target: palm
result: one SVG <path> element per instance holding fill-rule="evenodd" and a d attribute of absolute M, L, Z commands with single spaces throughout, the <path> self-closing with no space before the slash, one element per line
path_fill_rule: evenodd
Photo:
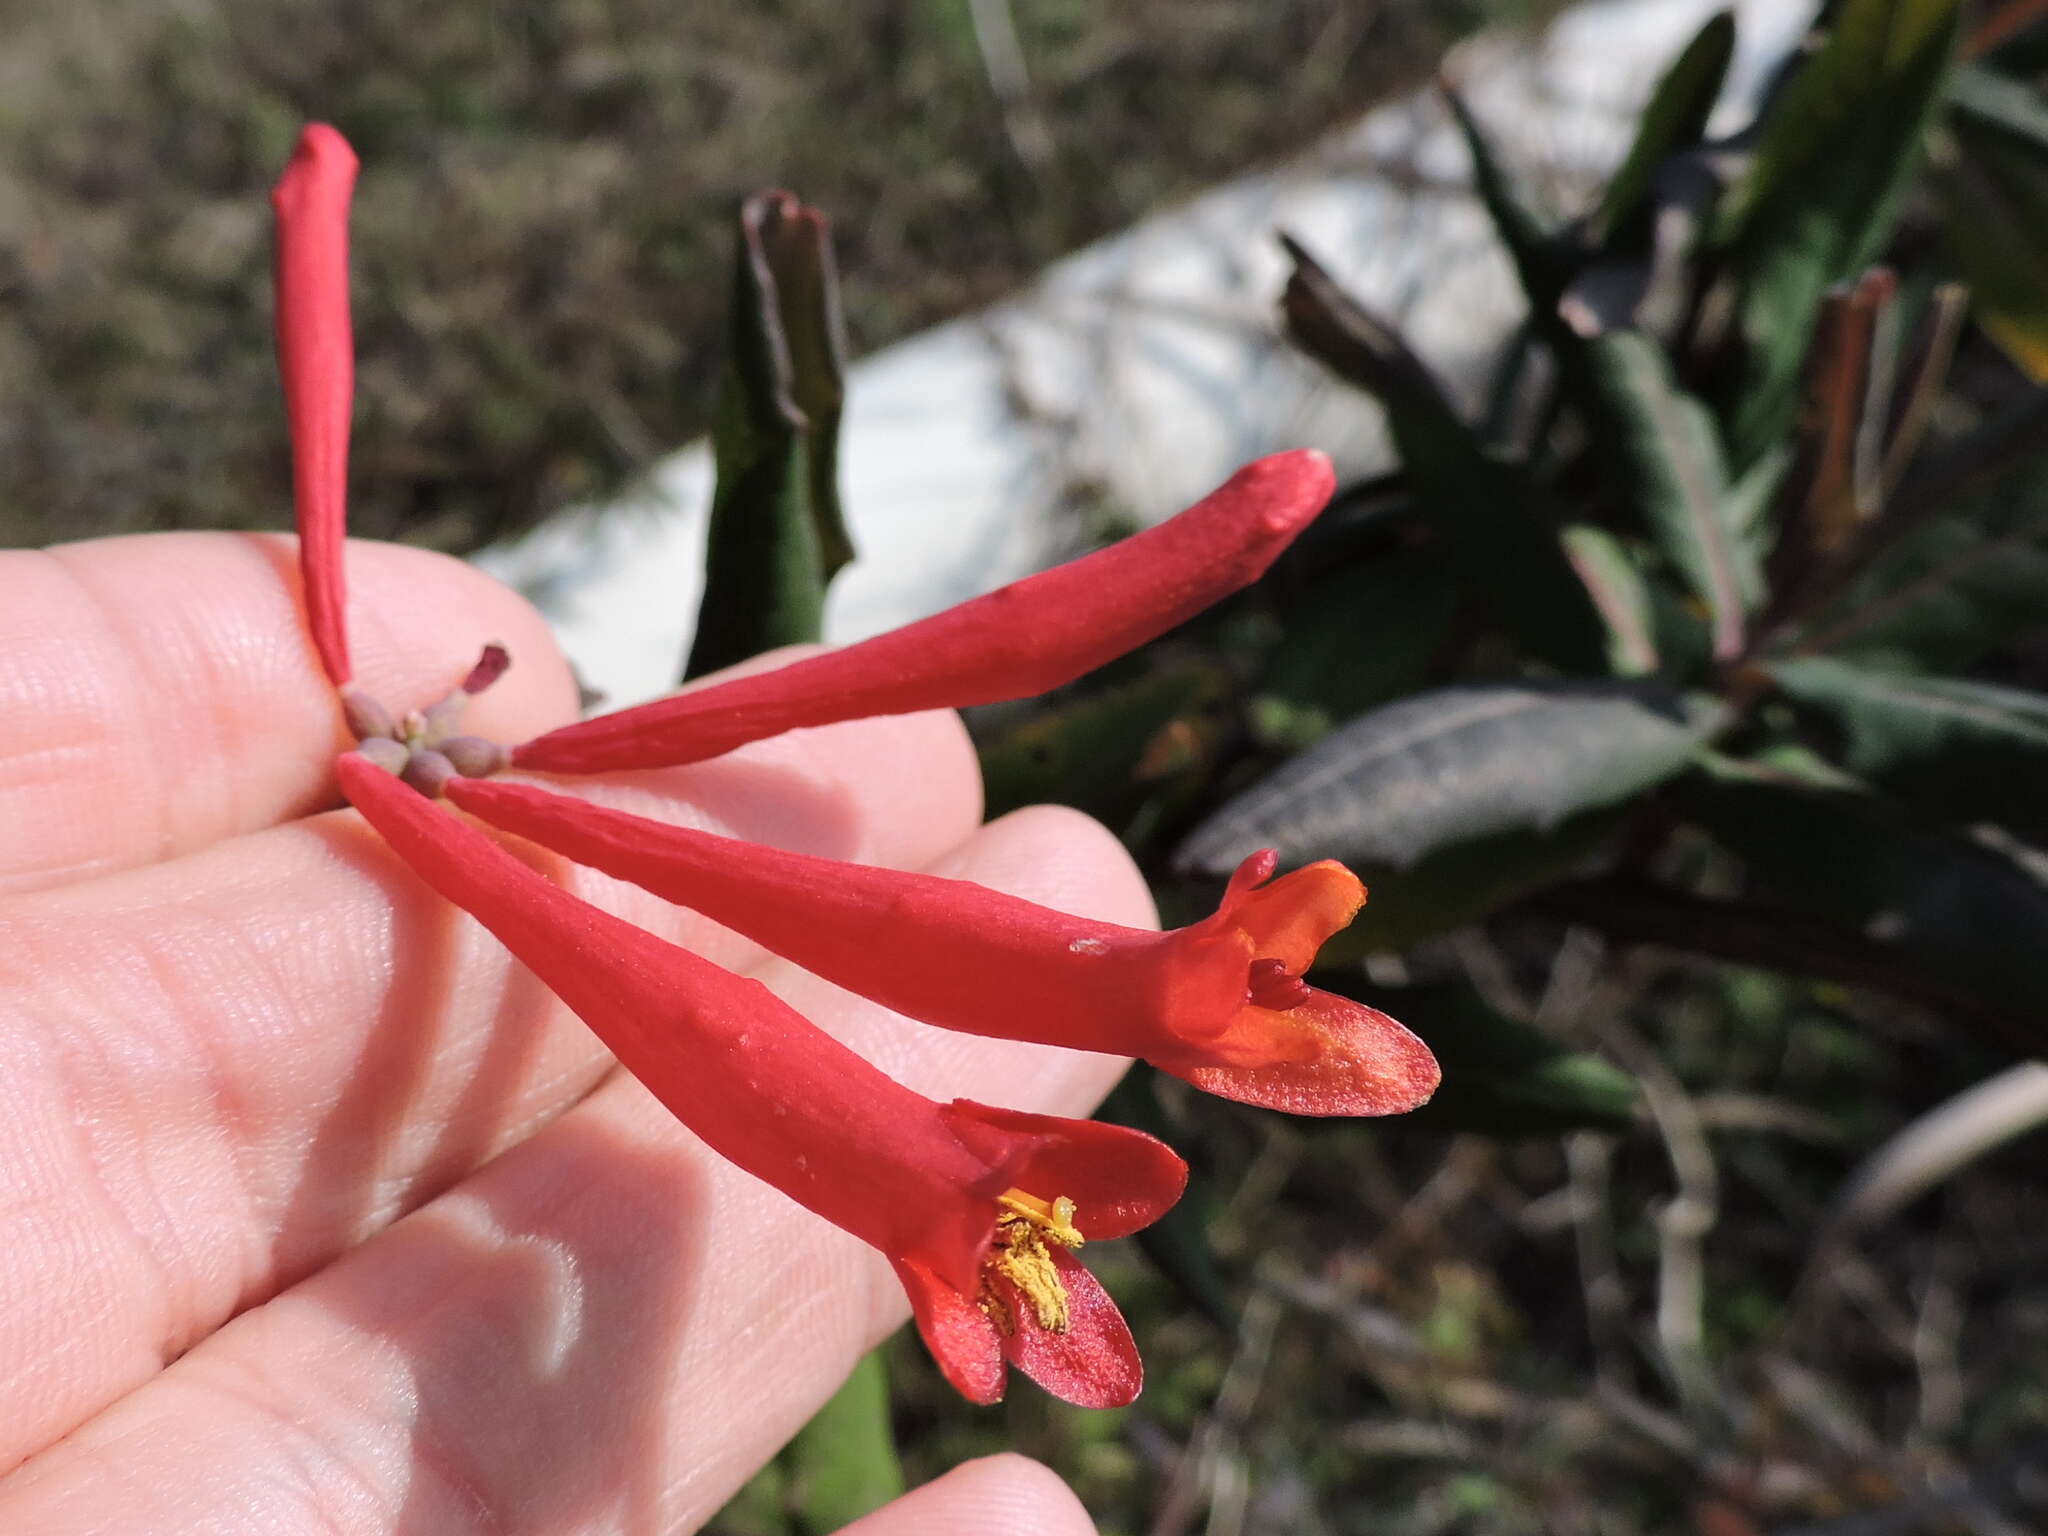
<path fill-rule="evenodd" d="M 0 1159 L 0 1468 L 0 1530 L 690 1531 L 789 1434 L 902 1311 L 901 1292 L 875 1254 L 705 1153 L 491 939 L 422 889 L 348 813 L 332 814 L 333 705 L 304 639 L 279 542 L 202 535 L 138 538 L 0 558 Z M 601 789 L 611 801 L 789 847 L 904 867 L 930 866 L 1121 922 L 1149 921 L 1145 889 L 1106 834 L 1070 812 L 1032 811 L 981 830 L 974 760 L 953 717 L 927 715 L 798 733 L 689 770 L 622 777 Z M 462 567 L 387 547 L 353 549 L 357 672 L 379 697 L 424 702 L 461 674 L 483 638 L 507 642 L 517 666 L 474 710 L 476 729 L 517 740 L 569 718 L 575 691 L 537 619 L 519 601 Z M 606 880 L 562 870 L 581 892 L 770 983 L 811 1017 L 917 1088 L 1046 1109 L 1085 1109 L 1115 1074 L 1107 1060 L 920 1029 L 765 958 L 732 935 Z M 970 1468 L 875 1517 L 874 1530 L 1076 1531 L 1087 1522 L 1040 1470 L 1003 1462 Z"/>

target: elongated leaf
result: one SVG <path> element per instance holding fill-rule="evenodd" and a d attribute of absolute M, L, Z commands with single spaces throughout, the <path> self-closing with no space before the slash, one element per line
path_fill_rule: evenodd
<path fill-rule="evenodd" d="M 1599 672 L 1606 647 L 1599 618 L 1564 553 L 1555 524 L 1540 511 L 1535 490 L 1518 470 L 1492 457 L 1428 370 L 1390 326 L 1343 292 L 1296 241 L 1281 237 L 1296 266 L 1282 304 L 1289 332 L 1304 349 L 1341 376 L 1373 393 L 1385 407 L 1413 499 L 1452 542 L 1464 572 L 1529 650 L 1565 671 Z"/>
<path fill-rule="evenodd" d="M 1609 661 L 1611 670 L 1618 676 L 1641 676 L 1656 672 L 1659 660 L 1655 642 L 1655 620 L 1651 595 L 1640 568 L 1622 544 L 1605 530 L 1588 525 L 1576 525 L 1565 530 L 1565 544 L 1570 558 L 1609 630 Z"/>
<path fill-rule="evenodd" d="M 1678 771 L 1718 722 L 1719 710 L 1655 683 L 1495 684 L 1446 688 L 1395 703 L 1362 717 L 1229 802 L 1190 836 L 1178 855 L 1183 868 L 1223 874 L 1259 847 L 1277 847 L 1284 863 L 1329 856 L 1377 869 L 1408 870 L 1438 851 L 1502 835 L 1545 834 L 1582 813 L 1622 802 Z"/>
<path fill-rule="evenodd" d="M 2048 1047 L 2048 970 L 2039 959 L 2048 952 L 2048 890 L 2025 867 L 1979 842 L 1905 825 L 1867 794 L 1822 791 L 1723 771 L 1689 776 L 1672 792 L 1680 810 L 1748 864 L 1753 875 L 1775 896 L 1857 934 L 1949 990 L 1978 999 L 2008 1020 L 2007 1040 L 2025 1038 L 2034 1050 Z"/>
<path fill-rule="evenodd" d="M 1973 682 L 1888 672 L 1825 658 L 1803 658 L 1774 664 L 1770 670 L 1776 685 L 1808 714 L 1828 721 L 1843 739 L 1842 762 L 1858 777 L 1924 805 L 1949 821 L 2000 821 L 2029 837 L 2048 832 L 2048 696 Z"/>
<path fill-rule="evenodd" d="M 864 1355 L 842 1386 L 797 1434 L 784 1453 L 792 1502 L 806 1536 L 826 1536 L 900 1496 L 905 1488 L 891 1424 L 887 1373 L 881 1350 Z"/>
<path fill-rule="evenodd" d="M 1725 659 L 1741 652 L 1745 615 L 1762 597 L 1762 576 L 1739 521 L 1746 511 L 1734 491 L 1713 419 L 1703 404 L 1680 389 L 1658 344 L 1638 332 L 1620 329 L 1584 342 L 1589 380 L 1608 430 L 1599 436 L 1656 544 L 1708 607 L 1715 656 Z"/>
<path fill-rule="evenodd" d="M 1657 170 L 1671 155 L 1699 144 L 1722 89 L 1735 44 L 1736 32 L 1733 12 L 1723 11 L 1711 15 L 1660 79 L 1642 115 L 1630 151 L 1609 185 L 1589 231 L 1595 243 L 1603 244 L 1626 230 L 1644 208 Z"/>
<path fill-rule="evenodd" d="M 776 646 L 819 638 L 826 585 L 852 555 L 838 497 L 837 462 L 844 346 L 827 218 L 784 191 L 749 198 L 740 209 L 726 371 L 713 436 L 717 481 L 708 536 L 705 592 L 686 675 L 701 675 Z"/>
<path fill-rule="evenodd" d="M 1427 1041 L 1443 1068 L 1443 1082 L 1429 1104 L 1403 1118 L 1402 1125 L 1503 1137 L 1559 1134 L 1577 1129 L 1620 1130 L 1631 1124 L 1638 1093 L 1633 1077 L 1598 1056 L 1565 1048 L 1531 1025 L 1498 1012 L 1465 980 L 1396 988 L 1374 987 L 1355 973 L 1317 972 L 1315 983 L 1391 1013 Z"/>
<path fill-rule="evenodd" d="M 2021 137 L 2009 125 L 1958 112 L 1953 150 L 1936 165 L 1933 183 L 1942 202 L 1944 246 L 1957 271 L 1969 282 L 1978 323 L 2036 384 L 2048 383 L 2048 110 L 2032 91 L 1998 76 L 1981 77 L 2025 97 L 2039 123 L 2039 137 Z"/>
<path fill-rule="evenodd" d="M 1549 318 L 1572 272 L 1563 251 L 1514 190 L 1492 146 L 1460 95 L 1445 83 L 1441 92 L 1472 157 L 1474 187 L 1513 263 L 1533 316 Z"/>
<path fill-rule="evenodd" d="M 1931 492 L 1936 507 L 1847 583 L 1840 596 L 1822 608 L 1806 632 L 1805 648 L 1905 671 L 1967 672 L 1995 650 L 2028 646 L 2048 635 L 2048 486 L 2038 475 L 2048 444 L 2038 429 L 2048 413 L 2036 408 L 2031 425 L 2024 417 L 2010 423 L 2017 436 L 2011 443 L 1987 442 L 1981 452 L 2007 455 L 2008 470 L 1992 477 L 1988 492 L 1951 498 Z M 1978 439 L 2005 435 L 2004 422 L 1964 439 L 1955 452 L 1973 451 Z M 1901 513 L 1895 510 L 1876 531 L 1894 527 Z M 2048 404 L 2048 391 L 2037 391 L 2031 404 Z"/>
<path fill-rule="evenodd" d="M 1751 170 L 1725 199 L 1715 233 L 1742 285 L 1739 320 L 1746 355 L 1726 400 L 1731 456 L 1737 470 L 1745 469 L 1780 439 L 1796 407 L 1798 381 L 1815 315 L 1825 290 L 1868 267 L 1890 232 L 1901 193 L 1920 150 L 1926 124 L 1941 95 L 1958 23 L 1958 0 L 1843 0 L 1825 42 L 1778 95 L 1766 116 Z"/>

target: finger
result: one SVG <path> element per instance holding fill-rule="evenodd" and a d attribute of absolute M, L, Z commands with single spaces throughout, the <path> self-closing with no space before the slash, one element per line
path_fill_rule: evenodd
<path fill-rule="evenodd" d="M 179 854 L 336 803 L 329 763 L 348 739 L 301 617 L 292 542 L 278 537 L 199 533 L 133 536 L 0 555 L 0 829 L 0 891 L 37 888 Z M 358 680 L 364 690 L 398 712 L 430 704 L 462 679 L 487 641 L 504 643 L 515 660 L 512 672 L 477 703 L 470 717 L 477 732 L 514 741 L 575 718 L 575 685 L 544 623 L 525 600 L 460 561 L 419 550 L 368 542 L 350 545 L 351 617 Z"/>
<path fill-rule="evenodd" d="M 1016 1454 L 1003 1454 L 970 1461 L 845 1527 L 837 1536 L 955 1536 L 964 1531 L 980 1536 L 1094 1536 L 1095 1526 L 1068 1486 L 1045 1465 Z"/>
<path fill-rule="evenodd" d="M 903 1295 L 878 1255 L 710 1154 L 623 1075 L 465 1183 L 324 1272 L 243 1317 L 0 1485 L 0 1527 L 63 1533 L 145 1523 L 168 1536 L 239 1518 L 250 1528 L 550 1532 L 596 1528 L 695 1529 L 831 1392 L 861 1354 L 904 1317 Z M 761 974 L 864 1052 L 899 1058 L 918 1087 L 1073 1113 L 1097 1100 L 1122 1064 L 1104 1058 L 937 1033 L 840 995 L 777 964 Z M 1149 921 L 1149 897 L 1117 844 L 1076 814 L 1039 811 L 1011 817 L 978 835 L 944 871 L 1045 898 L 1086 890 L 1090 914 L 1134 924 Z"/>
<path fill-rule="evenodd" d="M 595 1038 L 478 927 L 439 901 L 350 813 L 270 829 L 164 864 L 0 902 L 0 1207 L 10 1214 L 0 1256 L 0 1468 L 48 1442 L 221 1324 L 443 1189 L 585 1093 L 611 1065 Z M 931 715 L 793 735 L 714 763 L 609 785 L 609 798 L 644 812 L 718 826 L 740 836 L 873 862 L 922 863 L 967 834 L 980 815 L 975 762 L 956 717 Z M 746 963 L 759 953 L 730 933 L 587 871 L 563 871 L 572 887 L 723 962 Z"/>

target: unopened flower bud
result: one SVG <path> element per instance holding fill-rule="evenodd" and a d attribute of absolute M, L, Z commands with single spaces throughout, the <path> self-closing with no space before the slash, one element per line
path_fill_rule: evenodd
<path fill-rule="evenodd" d="M 444 739 L 454 735 L 459 727 L 470 697 L 465 691 L 457 690 L 434 703 L 424 711 L 419 739 L 423 744 L 438 747 Z"/>
<path fill-rule="evenodd" d="M 436 750 L 450 761 L 460 775 L 472 778 L 488 778 L 504 768 L 509 762 L 509 751 L 497 742 L 473 735 L 463 735 L 450 738 L 437 744 Z"/>
<path fill-rule="evenodd" d="M 412 751 L 401 776 L 404 782 L 427 798 L 439 799 L 447 782 L 457 774 L 454 764 L 438 750 L 423 747 Z"/>
<path fill-rule="evenodd" d="M 397 728 L 390 714 L 377 700 L 357 689 L 352 687 L 343 690 L 340 695 L 346 723 L 359 742 L 375 738 L 396 738 Z"/>
<path fill-rule="evenodd" d="M 411 754 L 403 744 L 386 736 L 371 736 L 363 740 L 356 750 L 357 754 L 368 760 L 385 771 L 394 775 L 402 774 L 406 768 Z"/>

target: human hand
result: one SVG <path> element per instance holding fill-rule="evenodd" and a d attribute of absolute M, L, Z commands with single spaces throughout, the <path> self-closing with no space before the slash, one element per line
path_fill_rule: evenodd
<path fill-rule="evenodd" d="M 707 1153 L 606 1056 L 586 1029 L 472 923 L 426 891 L 337 800 L 328 766 L 347 741 L 303 630 L 285 541 L 165 534 L 0 556 L 0 1209 L 0 1468 L 0 1531 L 690 1531 L 784 1440 L 904 1311 L 902 1290 L 876 1253 Z M 981 828 L 976 765 L 956 718 L 931 713 L 795 733 L 692 768 L 582 782 L 607 802 L 805 851 L 958 875 L 1112 921 L 1149 923 L 1145 887 L 1106 832 L 1074 813 L 1045 808 Z M 355 667 L 368 692 L 397 704 L 430 701 L 464 673 L 485 637 L 509 646 L 515 669 L 472 707 L 473 730 L 517 741 L 571 718 L 575 689 L 541 623 L 524 604 L 467 567 L 387 545 L 350 549 Z M 1112 1061 L 919 1028 L 763 956 L 731 934 L 616 883 L 535 855 L 581 894 L 767 982 L 805 1014 L 921 1092 L 1078 1113 L 1107 1089 Z M 969 1466 L 858 1524 L 861 1536 L 933 1531 L 1086 1532 L 1086 1515 L 1043 1468 L 1002 1457 Z"/>

